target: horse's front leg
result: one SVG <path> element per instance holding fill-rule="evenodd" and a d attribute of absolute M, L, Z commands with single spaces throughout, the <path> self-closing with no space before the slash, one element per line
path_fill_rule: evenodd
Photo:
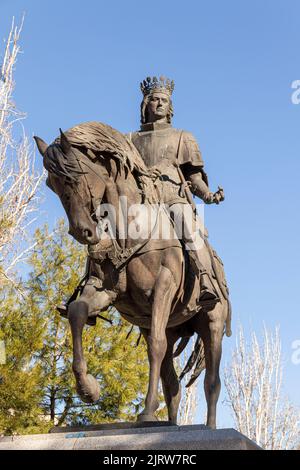
<path fill-rule="evenodd" d="M 170 313 L 173 297 L 176 290 L 176 284 L 170 270 L 164 266 L 162 266 L 154 288 L 154 296 L 152 312 L 151 330 L 146 333 L 144 329 L 143 332 L 146 339 L 150 369 L 149 376 L 149 384 L 143 412 L 138 416 L 138 421 L 155 421 L 157 417 L 153 416 L 159 405 L 158 398 L 158 387 L 162 362 L 165 356 L 167 348 L 166 328 Z"/>
<path fill-rule="evenodd" d="M 82 344 L 82 332 L 89 315 L 91 316 L 95 310 L 95 307 L 99 311 L 109 306 L 111 302 L 110 296 L 104 291 L 97 291 L 93 286 L 87 285 L 79 299 L 72 302 L 68 308 L 68 317 L 71 329 L 73 342 L 73 364 L 72 366 L 76 381 L 76 389 L 83 402 L 94 403 L 99 399 L 100 391 L 99 385 L 96 379 L 91 374 L 87 374 L 87 365 L 84 356 Z"/>

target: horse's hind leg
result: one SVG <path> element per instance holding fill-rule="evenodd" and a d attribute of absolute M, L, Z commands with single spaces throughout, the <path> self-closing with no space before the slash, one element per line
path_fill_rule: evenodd
<path fill-rule="evenodd" d="M 87 374 L 87 367 L 82 346 L 82 332 L 89 315 L 96 305 L 96 303 L 100 311 L 110 304 L 110 299 L 107 293 L 104 291 L 99 292 L 92 286 L 86 286 L 82 294 L 79 299 L 72 302 L 68 308 L 68 317 L 71 329 L 73 342 L 73 364 L 72 366 L 76 381 L 76 388 L 79 395 L 84 402 L 92 403 L 98 400 L 100 392 L 99 385 L 97 381 L 91 374 Z"/>
<path fill-rule="evenodd" d="M 177 288 L 171 271 L 163 265 L 156 281 L 152 312 L 151 330 L 147 332 L 146 338 L 150 370 L 149 377 L 149 385 L 145 403 L 145 408 L 138 418 L 139 421 L 155 421 L 157 417 L 153 416 L 159 405 L 158 398 L 158 386 L 160 375 L 161 366 L 167 350 L 166 328 L 171 310 L 172 301 Z"/>
<path fill-rule="evenodd" d="M 168 410 L 168 420 L 174 424 L 178 423 L 177 422 L 177 417 L 181 396 L 181 388 L 176 371 L 175 372 L 173 354 L 174 345 L 180 336 L 172 331 L 173 330 L 167 329 L 167 350 L 161 366 L 161 377 L 164 395 L 166 403 Z"/>
<path fill-rule="evenodd" d="M 213 311 L 207 314 L 207 319 L 205 328 L 201 332 L 201 336 L 204 344 L 205 356 L 206 370 L 204 382 L 204 387 L 207 404 L 207 426 L 213 429 L 216 429 L 216 409 L 221 387 L 221 383 L 219 373 L 219 369 L 222 350 L 222 341 L 224 325 L 224 321 L 222 317 L 222 305 L 218 304 Z"/>

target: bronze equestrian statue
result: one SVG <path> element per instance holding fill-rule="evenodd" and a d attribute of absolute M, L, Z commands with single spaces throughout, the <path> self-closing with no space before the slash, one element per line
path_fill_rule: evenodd
<path fill-rule="evenodd" d="M 180 378 L 194 368 L 189 385 L 206 369 L 204 384 L 208 409 L 207 426 L 216 428 L 216 406 L 220 391 L 219 369 L 223 334 L 230 336 L 231 309 L 222 261 L 208 243 L 206 230 L 198 224 L 194 207 L 188 211 L 193 202 L 190 191 L 207 203 L 218 203 L 224 199 L 222 188 L 215 193 L 210 192 L 200 152 L 194 138 L 190 133 L 171 128 L 173 110 L 171 96 L 175 82 L 155 77 L 142 81 L 141 130 L 125 136 L 107 125 L 96 122 L 83 123 L 64 132 L 49 147 L 40 137 L 35 139 L 48 173 L 47 184 L 60 198 L 69 220 L 69 232 L 79 243 L 88 245 L 88 259 L 86 276 L 67 306 L 66 312 L 62 311 L 69 319 L 73 341 L 73 368 L 78 392 L 83 401 L 92 403 L 98 401 L 100 390 L 97 380 L 88 373 L 82 346 L 82 334 L 85 323 L 94 324 L 98 315 L 112 305 L 132 324 L 138 326 L 146 341 L 150 368 L 148 390 L 143 411 L 138 417 L 138 421 L 156 421 L 155 412 L 158 407 L 158 386 L 161 379 L 170 422 L 176 423 L 180 397 Z M 174 367 L 174 357 L 180 353 L 195 333 L 197 338 L 193 352 L 179 379 Z M 174 354 L 174 345 L 180 341 Z M 187 215 L 192 212 L 192 222 Z"/>

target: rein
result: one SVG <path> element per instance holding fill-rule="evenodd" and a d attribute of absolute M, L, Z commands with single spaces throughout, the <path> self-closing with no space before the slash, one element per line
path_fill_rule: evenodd
<path fill-rule="evenodd" d="M 98 173 L 86 162 L 82 161 L 77 157 L 76 152 L 73 152 L 79 166 L 81 168 L 82 174 L 84 177 L 86 185 L 90 194 L 92 211 L 91 216 L 92 217 L 96 215 L 97 207 L 97 201 L 94 195 L 93 190 L 93 189 L 89 183 L 86 173 L 82 168 L 82 164 L 88 167 L 97 177 L 101 179 L 104 184 L 106 187 L 106 183 L 103 177 Z"/>
<path fill-rule="evenodd" d="M 143 248 L 144 248 L 151 238 L 156 228 L 158 223 L 159 215 L 161 208 L 159 208 L 154 226 L 150 234 L 150 236 L 138 244 L 131 248 L 122 248 L 115 239 L 112 234 L 110 234 L 113 247 L 113 250 L 103 249 L 103 245 L 101 248 L 101 241 L 96 245 L 89 245 L 88 249 L 89 253 L 89 257 L 95 261 L 101 262 L 108 258 L 112 261 L 116 269 L 120 269 L 124 268 L 131 258 Z"/>
<path fill-rule="evenodd" d="M 90 258 L 96 261 L 103 261 L 107 257 L 111 259 L 116 269 L 120 269 L 124 268 L 131 258 L 146 245 L 151 238 L 157 226 L 159 217 L 160 210 L 159 208 L 154 226 L 149 237 L 138 244 L 131 248 L 122 248 L 114 237 L 112 233 L 109 234 L 112 242 L 113 250 L 107 251 L 107 249 L 103 250 L 103 245 L 101 248 L 101 241 L 95 245 L 89 245 L 88 250 Z M 104 184 L 106 187 L 106 183 L 102 175 L 97 172 L 86 162 L 80 160 L 74 151 L 75 157 L 84 177 L 90 195 L 92 212 L 91 217 L 97 214 L 97 201 L 93 193 L 93 189 L 90 185 L 86 173 L 82 168 L 82 164 L 89 168 Z M 145 172 L 144 176 L 148 176 Z M 98 224 L 100 222 L 97 218 Z"/>
<path fill-rule="evenodd" d="M 85 172 L 83 172 L 83 176 L 84 176 L 87 187 L 90 194 L 92 211 L 91 217 L 92 217 L 96 214 L 97 208 L 96 202 L 97 204 L 97 202 L 92 189 L 88 181 L 88 179 Z M 85 162 L 82 162 L 77 159 L 78 163 L 81 168 L 81 163 L 88 167 L 99 179 L 101 179 L 105 186 L 106 186 L 106 183 L 103 177 L 99 174 L 89 165 Z"/>

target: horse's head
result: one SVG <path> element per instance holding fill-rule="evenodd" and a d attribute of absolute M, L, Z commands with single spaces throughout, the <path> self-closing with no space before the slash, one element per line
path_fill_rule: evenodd
<path fill-rule="evenodd" d="M 76 240 L 82 244 L 95 244 L 99 241 L 99 237 L 97 233 L 97 221 L 95 213 L 97 208 L 101 202 L 106 187 L 105 174 L 101 175 L 101 166 L 93 162 L 81 151 L 77 148 L 72 146 L 66 136 L 61 132 L 60 143 L 55 143 L 48 146 L 41 138 L 35 137 L 38 149 L 43 157 L 43 163 L 48 173 L 46 185 L 58 195 L 66 212 L 69 222 L 69 232 Z"/>

